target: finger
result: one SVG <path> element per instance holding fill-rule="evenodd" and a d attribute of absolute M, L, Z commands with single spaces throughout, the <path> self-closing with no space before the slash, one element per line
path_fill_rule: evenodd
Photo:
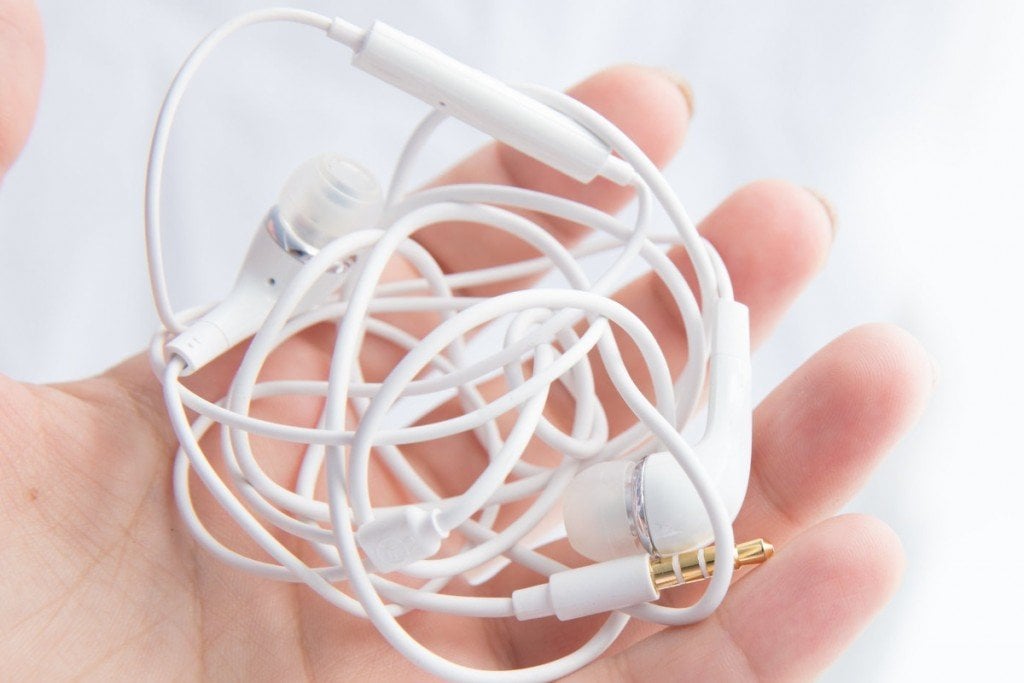
<path fill-rule="evenodd" d="M 0 0 L 0 180 L 14 162 L 25 144 L 35 116 L 42 76 L 44 57 L 42 28 L 40 19 L 34 3 L 26 0 Z"/>
<path fill-rule="evenodd" d="M 673 158 L 683 141 L 692 105 L 692 93 L 684 80 L 661 69 L 625 64 L 602 71 L 570 89 L 568 94 L 599 112 L 630 136 L 659 167 Z M 490 143 L 436 179 L 432 184 L 489 183 L 525 188 L 564 197 L 610 212 L 619 211 L 632 196 L 632 190 L 601 179 L 584 185 L 503 143 Z M 423 229 L 414 235 L 448 273 L 488 267 L 529 259 L 539 255 L 531 245 L 498 229 L 478 223 L 448 222 Z M 368 380 L 381 380 L 405 353 L 388 342 L 369 336 L 364 344 L 363 363 Z M 537 213 L 521 211 L 569 247 L 586 234 L 586 229 L 575 223 Z M 441 318 L 430 312 L 378 316 L 419 338 L 436 326 Z M 493 284 L 463 288 L 459 293 L 472 296 L 489 296 L 529 286 L 536 278 L 526 277 Z M 419 277 L 411 265 L 396 257 L 389 265 L 389 278 L 404 279 Z"/>
<path fill-rule="evenodd" d="M 929 355 L 911 335 L 892 325 L 866 325 L 847 333 L 821 350 L 765 399 L 755 412 L 752 469 L 747 495 L 734 527 L 738 541 L 762 536 L 780 546 L 812 524 L 833 514 L 852 498 L 883 456 L 920 416 L 934 383 L 934 369 Z M 542 625 L 514 631 L 522 649 L 543 649 L 550 630 Z M 704 588 L 696 585 L 665 593 L 666 604 L 676 607 L 692 603 Z M 516 588 L 530 579 L 526 570 L 509 572 L 497 582 L 502 588 Z M 656 630 L 651 625 L 633 624 L 622 639 L 626 642 Z M 593 623 L 555 625 L 566 632 L 593 628 Z"/>
<path fill-rule="evenodd" d="M 780 181 L 759 181 L 736 191 L 700 224 L 700 232 L 716 246 L 731 271 L 736 297 L 750 306 L 752 340 L 756 344 L 766 336 L 783 313 L 824 264 L 832 242 L 832 215 L 817 196 L 798 186 Z M 631 283 L 616 298 L 648 324 L 657 339 L 683 341 L 661 345 L 674 372 L 680 372 L 686 357 L 685 332 L 676 308 L 660 279 L 650 274 Z M 470 453 L 475 445 L 471 435 L 466 435 L 455 452 L 449 445 L 435 450 L 411 449 L 418 461 L 430 463 L 429 472 L 444 480 L 437 485 L 446 491 L 458 491 L 474 476 L 475 468 L 448 468 L 440 453 Z M 613 429 L 618 432 L 635 421 L 595 357 L 597 388 Z M 522 641 L 517 650 L 544 649 L 551 630 L 535 626 L 527 629 L 514 629 L 514 637 Z M 494 581 L 497 591 L 519 587 L 532 578 L 526 570 L 512 569 Z M 619 342 L 627 367 L 642 367 L 639 355 L 632 343 L 620 337 Z M 694 591 L 680 590 L 667 597 L 676 605 L 693 602 Z M 592 623 L 557 625 L 566 632 L 592 629 Z M 649 382 L 642 371 L 632 374 L 640 386 L 649 392 Z M 676 249 L 671 256 L 686 273 L 685 256 Z M 632 628 L 627 638 L 649 633 L 650 628 Z M 444 408 L 454 414 L 459 407 L 452 405 Z M 754 533 L 773 538 L 766 531 Z"/>
<path fill-rule="evenodd" d="M 681 146 L 687 125 L 692 97 L 688 86 L 680 79 L 662 70 L 638 66 L 618 66 L 597 74 L 569 90 L 569 94 L 604 115 L 628 135 L 659 165 L 666 163 Z M 504 144 L 494 143 L 479 150 L 434 181 L 434 186 L 461 183 L 490 183 L 520 187 L 566 197 L 611 212 L 617 211 L 631 198 L 632 191 L 601 179 L 585 185 Z M 415 237 L 448 273 L 505 264 L 535 257 L 539 254 L 527 243 L 500 230 L 478 223 L 447 222 L 418 231 Z M 370 335 L 365 340 L 361 361 L 366 377 L 372 381 L 380 381 L 406 353 L 389 342 Z M 440 316 L 433 313 L 380 314 L 380 319 L 421 338 L 440 322 Z M 578 224 L 530 212 L 530 218 L 547 229 L 567 246 L 576 242 L 586 233 Z M 487 296 L 528 286 L 535 278 L 527 277 L 495 284 L 464 288 L 461 293 L 476 296 Z M 399 280 L 419 277 L 414 268 L 402 258 L 393 258 L 386 277 Z"/>
<path fill-rule="evenodd" d="M 934 383 L 934 369 L 928 353 L 913 336 L 893 325 L 872 324 L 856 328 L 827 345 L 773 391 L 755 410 L 753 451 L 748 491 L 734 527 L 738 541 L 762 537 L 779 546 L 811 525 L 834 514 L 853 497 L 882 458 L 920 416 Z M 702 587 L 686 587 L 667 596 L 671 605 L 692 603 Z"/>
<path fill-rule="evenodd" d="M 733 274 L 736 297 L 750 306 L 752 335 L 756 343 L 765 337 L 785 310 L 825 263 L 832 238 L 830 215 L 818 198 L 802 187 L 780 181 L 760 181 L 744 187 L 727 199 L 699 225 L 701 233 L 714 243 Z M 616 299 L 639 316 L 659 340 L 673 340 L 661 345 L 673 373 L 680 373 L 686 358 L 685 330 L 675 304 L 661 280 L 652 274 L 640 277 L 616 295 Z M 440 442 L 408 446 L 404 450 L 422 466 L 441 491 L 461 492 L 488 461 L 474 434 L 465 433 Z M 618 433 L 637 420 L 625 405 L 603 367 L 597 352 L 590 356 L 595 369 L 595 388 L 607 413 L 612 433 Z M 623 335 L 616 334 L 626 367 L 639 369 L 631 374 L 640 388 L 650 395 L 650 379 L 643 370 L 643 360 L 636 346 Z M 565 430 L 565 416 L 571 415 L 573 402 L 567 391 L 555 384 L 549 397 L 549 417 Z M 451 401 L 429 415 L 425 422 L 454 418 L 463 411 L 458 401 Z M 558 453 L 533 450 L 530 455 L 531 462 L 554 462 L 560 457 Z M 462 453 L 469 467 L 452 468 L 447 453 Z M 505 390 L 500 381 L 483 387 L 484 396 L 495 397 Z M 685 255 L 678 249 L 669 254 L 681 268 L 686 269 Z"/>
<path fill-rule="evenodd" d="M 567 93 L 599 112 L 627 134 L 657 165 L 662 166 L 674 156 L 682 144 L 691 110 L 692 96 L 688 85 L 679 78 L 662 70 L 634 65 L 622 65 L 605 70 L 570 89 Z M 506 145 L 495 143 L 480 150 L 440 177 L 434 184 L 491 183 L 520 187 L 560 196 L 587 204 L 608 212 L 619 211 L 632 196 L 632 191 L 600 178 L 585 185 Z M 501 231 L 477 224 L 448 223 L 421 230 L 416 237 L 434 256 L 448 273 L 504 264 L 534 257 L 538 254 L 527 244 Z M 575 223 L 533 214 L 534 219 L 567 245 L 578 241 L 587 231 Z M 466 289 L 465 294 L 483 296 L 523 287 L 527 280 Z"/>
<path fill-rule="evenodd" d="M 718 250 L 731 276 L 736 299 L 749 307 L 752 342 L 755 346 L 769 334 L 783 314 L 824 265 L 832 243 L 834 226 L 831 210 L 817 195 L 800 186 L 777 180 L 764 180 L 747 185 L 730 196 L 703 220 L 698 229 Z M 619 293 L 615 298 L 640 317 L 658 339 L 674 341 L 661 345 L 674 376 L 681 372 L 687 356 L 686 337 L 682 319 L 668 289 L 655 273 L 638 278 Z M 635 422 L 635 416 L 626 407 L 597 357 L 594 353 L 597 391 L 608 413 L 613 435 Z M 620 329 L 615 331 L 627 368 L 645 368 L 639 349 Z M 688 256 L 680 247 L 668 255 L 695 286 Z M 652 395 L 650 377 L 642 370 L 633 375 L 638 385 L 648 396 Z"/>
<path fill-rule="evenodd" d="M 688 86 L 659 70 L 636 66 L 621 66 L 602 72 L 570 90 L 570 94 L 600 111 L 631 135 L 657 163 L 664 164 L 680 146 L 685 129 L 690 98 Z M 439 178 L 437 183 L 476 182 L 515 183 L 538 190 L 566 195 L 612 211 L 629 199 L 628 191 L 600 183 L 584 186 L 504 145 L 494 144 L 484 148 Z M 140 357 L 117 366 L 111 373 L 126 389 L 126 397 L 131 400 L 157 392 L 159 388 L 144 358 Z M 480 266 L 480 262 L 459 264 L 456 233 L 446 234 L 446 229 L 463 230 L 465 226 L 438 226 L 424 234 L 424 243 L 448 269 Z M 393 367 L 403 352 L 384 341 L 368 335 L 363 355 L 367 379 L 376 380 Z M 221 396 L 239 356 L 235 353 L 230 361 L 219 363 L 197 377 L 202 389 L 212 396 Z M 382 316 L 413 334 L 422 334 L 437 323 L 436 315 L 424 314 L 412 316 Z M 482 249 L 474 231 L 474 252 L 497 252 L 513 260 L 520 257 L 502 247 L 520 242 L 511 238 L 508 245 L 487 241 L 487 249 Z M 408 269 L 405 273 L 389 273 L 390 277 L 408 277 L 414 274 Z M 550 224 L 553 230 L 572 231 L 569 227 Z M 158 392 L 152 401 L 146 399 L 147 404 L 160 402 Z M 397 262 L 396 267 L 409 269 L 408 265 Z M 165 420 L 159 430 L 166 435 Z M 471 226 L 473 230 L 483 230 L 483 226 Z M 496 239 L 491 233 L 487 240 Z"/>
<path fill-rule="evenodd" d="M 739 583 L 712 617 L 690 628 L 662 630 L 612 657 L 598 661 L 577 673 L 574 680 L 690 680 L 779 681 L 810 680 L 832 662 L 894 594 L 904 565 L 901 545 L 891 530 L 873 518 L 849 515 L 830 520 L 810 529 L 778 552 L 775 558 L 749 575 L 749 579 Z"/>
<path fill-rule="evenodd" d="M 752 470 L 747 496 L 735 526 L 739 536 L 764 536 L 781 543 L 807 526 L 835 513 L 857 492 L 880 460 L 917 420 L 934 388 L 935 372 L 931 356 L 912 335 L 893 325 L 874 324 L 858 327 L 835 340 L 810 359 L 762 402 L 755 413 Z"/>

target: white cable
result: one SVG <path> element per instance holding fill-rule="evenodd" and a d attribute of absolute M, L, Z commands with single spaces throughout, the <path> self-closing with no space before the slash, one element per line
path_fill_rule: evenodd
<path fill-rule="evenodd" d="M 594 660 L 613 643 L 631 615 L 664 624 L 688 624 L 708 616 L 723 599 L 732 576 L 732 564 L 722 562 L 697 603 L 681 610 L 640 603 L 612 613 L 590 640 L 569 654 L 536 667 L 492 672 L 463 666 L 437 655 L 412 638 L 395 618 L 415 609 L 481 618 L 522 616 L 512 597 L 483 598 L 445 592 L 453 580 L 501 558 L 549 577 L 569 569 L 531 546 L 526 536 L 548 523 L 571 479 L 588 464 L 668 450 L 685 472 L 707 514 L 718 546 L 733 546 L 729 514 L 695 450 L 679 434 L 697 409 L 714 340 L 709 333 L 718 300 L 732 300 L 732 286 L 719 254 L 703 239 L 657 168 L 628 137 L 595 112 L 563 94 L 529 85 L 518 90 L 585 128 L 619 157 L 605 165 L 618 181 L 633 185 L 639 201 L 633 224 L 570 200 L 524 189 L 485 184 L 453 185 L 406 193 L 412 162 L 447 115 L 442 108 L 432 112 L 415 128 L 395 168 L 379 229 L 350 233 L 323 246 L 281 287 L 272 309 L 260 323 L 224 396 L 203 397 L 181 384 L 186 362 L 167 351 L 167 344 L 207 311 L 202 308 L 175 313 L 169 298 L 162 254 L 160 211 L 162 173 L 172 122 L 188 83 L 215 46 L 239 29 L 262 22 L 283 21 L 310 25 L 358 51 L 367 33 L 343 21 L 297 10 L 279 9 L 247 13 L 209 34 L 188 57 L 171 84 L 155 128 L 146 181 L 146 239 L 153 297 L 164 328 L 152 340 L 150 359 L 162 380 L 169 417 L 181 446 L 174 465 L 174 495 L 189 530 L 208 552 L 237 568 L 275 581 L 302 582 L 346 613 L 369 619 L 395 648 L 426 671 L 453 680 L 534 681 L 561 677 Z M 414 238 L 419 229 L 451 221 L 483 224 L 529 246 L 535 255 L 521 261 L 448 275 Z M 662 281 L 684 324 L 688 356 L 682 372 L 673 376 L 658 340 L 638 316 L 612 298 L 638 261 Z M 324 322 L 336 326 L 327 377 L 262 378 L 267 360 L 298 334 Z M 422 474 L 408 447 L 461 435 L 487 458 L 477 464 L 451 453 L 452 467 L 475 470 L 476 478 L 461 491 L 445 490 Z M 211 534 L 193 504 L 189 473 L 194 473 L 218 504 L 270 559 L 241 555 Z M 393 569 L 416 580 L 414 587 L 383 577 L 388 556 L 363 542 L 404 523 L 420 530 Z M 308 424 L 287 424 L 250 414 L 259 401 L 285 397 L 323 399 L 322 407 Z M 599 360 L 637 423 L 619 434 L 610 436 L 606 409 L 596 393 L 594 362 Z M 365 379 L 361 365 L 366 335 L 396 346 L 402 357 L 383 380 Z M 553 270 L 565 286 L 519 290 L 492 297 L 462 296 L 465 288 L 509 283 Z M 399 403 L 415 399 L 428 409 L 456 399 L 461 409 L 456 417 L 392 424 Z M 590 228 L 598 237 L 569 249 L 527 215 L 557 218 Z M 370 493 L 375 464 L 387 469 L 407 504 L 381 505 Z M 683 246 L 696 273 L 699 299 L 664 251 L 666 246 Z M 394 314 L 436 315 L 433 328 L 420 339 L 395 325 Z M 323 278 L 346 267 L 339 292 L 311 307 L 304 304 Z M 555 386 L 573 400 L 567 426 L 543 413 Z M 503 325 L 502 343 L 474 357 L 471 336 L 490 325 Z M 287 486 L 263 468 L 274 458 L 294 463 L 298 476 Z M 630 339 L 642 358 L 639 367 L 626 368 L 613 327 Z M 534 438 L 562 458 L 546 464 L 529 461 L 528 448 Z M 592 282 L 578 260 L 604 254 L 610 264 Z M 402 281 L 383 281 L 394 258 L 402 257 L 415 274 Z M 656 236 L 650 229 L 654 205 L 660 206 L 676 232 Z M 199 443 L 216 427 L 220 451 L 216 465 Z M 274 455 L 264 441 L 292 444 L 298 455 Z M 306 544 L 320 563 L 307 562 L 294 544 Z M 517 504 L 515 519 L 496 525 L 509 504 Z M 653 401 L 638 388 L 638 376 L 652 386 Z M 448 533 L 461 539 L 437 552 Z M 185 409 L 199 413 L 190 424 Z"/>
<path fill-rule="evenodd" d="M 182 65 L 172 81 L 160 110 L 152 139 L 145 184 L 145 204 L 144 219 L 150 279 L 155 304 L 162 323 L 169 332 L 182 332 L 185 328 L 175 314 L 169 298 L 162 254 L 161 229 L 161 198 L 163 170 L 172 123 L 188 85 L 203 62 L 223 40 L 242 29 L 259 23 L 280 22 L 292 22 L 314 27 L 327 32 L 334 25 L 330 18 L 314 12 L 285 8 L 274 8 L 245 13 L 226 23 L 206 36 L 194 49 Z"/>

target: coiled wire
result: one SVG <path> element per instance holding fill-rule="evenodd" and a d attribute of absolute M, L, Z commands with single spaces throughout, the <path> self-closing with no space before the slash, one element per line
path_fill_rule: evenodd
<path fill-rule="evenodd" d="M 562 93 L 524 85 L 522 91 L 579 122 L 633 167 L 638 210 L 633 224 L 565 198 L 508 186 L 470 183 L 406 192 L 411 163 L 446 115 L 434 110 L 415 128 L 396 167 L 379 228 L 346 235 L 325 246 L 289 283 L 248 347 L 225 397 L 201 397 L 182 384 L 183 360 L 167 353 L 164 346 L 205 310 L 174 312 L 165 278 L 160 230 L 160 185 L 171 124 L 189 79 L 214 46 L 239 28 L 267 21 L 295 21 L 326 31 L 339 20 L 296 10 L 262 10 L 234 19 L 200 43 L 177 74 L 161 110 L 153 140 L 146 190 L 147 245 L 153 294 L 163 325 L 151 344 L 151 361 L 163 383 L 168 413 L 180 443 L 174 466 L 174 495 L 189 531 L 208 552 L 236 568 L 274 581 L 301 582 L 349 614 L 370 619 L 397 649 L 427 671 L 454 680 L 526 681 L 559 678 L 595 659 L 614 641 L 631 615 L 667 625 L 690 623 L 708 616 L 722 600 L 731 578 L 731 566 L 724 562 L 697 603 L 681 610 L 646 604 L 610 616 L 591 639 L 574 652 L 540 666 L 506 671 L 477 670 L 448 660 L 417 643 L 395 619 L 415 609 L 487 619 L 513 617 L 510 597 L 472 597 L 444 592 L 451 580 L 508 560 L 545 576 L 567 568 L 527 541 L 550 526 L 565 486 L 583 466 L 614 458 L 641 458 L 660 449 L 671 452 L 690 477 L 710 517 L 717 544 L 733 545 L 728 515 L 681 430 L 697 409 L 709 352 L 708 326 L 716 299 L 733 297 L 728 275 L 715 250 L 703 240 L 661 173 L 632 141 L 600 115 Z M 373 503 L 370 489 L 370 461 L 377 456 L 414 504 L 438 510 L 439 524 L 462 540 L 439 557 L 413 562 L 399 572 L 421 582 L 416 588 L 374 573 L 364 563 L 353 533 L 386 509 Z M 450 221 L 470 222 L 501 230 L 531 246 L 540 256 L 509 264 L 447 275 L 414 237 L 420 229 Z M 684 323 L 688 353 L 681 375 L 673 377 L 657 339 L 637 316 L 612 297 L 637 261 L 660 277 Z M 469 432 L 487 455 L 487 464 L 466 491 L 438 491 L 418 473 L 402 448 Z M 259 380 L 266 359 L 286 341 L 325 321 L 337 329 L 328 375 L 320 379 Z M 234 551 L 209 532 L 193 503 L 189 473 L 194 473 L 226 513 L 273 561 L 264 561 Z M 304 444 L 294 488 L 282 486 L 260 467 L 251 437 Z M 270 397 L 322 397 L 323 406 L 315 426 L 293 425 L 251 416 L 253 402 Z M 617 436 L 609 433 L 607 414 L 595 391 L 593 361 L 597 356 L 637 422 Z M 405 352 L 382 382 L 366 381 L 358 362 L 366 335 L 382 338 Z M 388 425 L 398 402 L 414 399 L 436 406 L 454 396 L 464 409 L 459 416 L 427 423 Z M 539 213 L 574 222 L 596 233 L 580 247 L 569 249 L 524 215 Z M 456 295 L 466 287 L 507 283 L 554 270 L 565 285 L 512 291 L 489 298 Z M 325 272 L 352 262 L 340 292 L 309 311 L 294 312 L 306 293 Z M 565 432 L 543 415 L 550 389 L 559 382 L 573 399 L 572 423 Z M 421 339 L 384 320 L 385 314 L 435 312 L 441 321 Z M 470 334 L 489 324 L 504 324 L 504 342 L 477 358 L 467 351 Z M 694 267 L 701 302 L 664 252 L 668 245 L 683 245 Z M 623 330 L 640 351 L 644 368 L 626 368 L 612 329 Z M 539 440 L 563 456 L 551 467 L 522 459 L 531 440 Z M 413 266 L 418 277 L 383 284 L 386 267 L 397 254 Z M 653 204 L 659 204 L 675 231 L 657 237 L 649 231 Z M 219 432 L 221 474 L 199 443 L 212 429 Z M 277 537 L 283 533 L 313 549 L 320 562 L 309 564 Z M 592 282 L 579 260 L 606 253 L 611 262 Z M 497 528 L 499 511 L 513 503 L 528 503 L 513 522 Z M 500 377 L 508 388 L 501 397 L 486 400 L 480 386 Z M 653 402 L 644 397 L 631 375 L 646 372 L 653 385 Z M 509 414 L 515 421 L 503 435 L 496 421 Z M 186 408 L 199 415 L 190 423 Z"/>

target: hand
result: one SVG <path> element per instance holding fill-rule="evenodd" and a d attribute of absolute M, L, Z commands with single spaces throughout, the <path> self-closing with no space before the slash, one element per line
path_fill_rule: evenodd
<path fill-rule="evenodd" d="M 379 680 L 424 677 L 378 636 L 371 625 L 335 610 L 305 587 L 259 580 L 220 564 L 196 546 L 178 518 L 171 494 L 171 465 L 177 444 L 167 422 L 158 384 L 141 355 L 95 378 L 54 386 L 31 386 L 0 377 L 0 613 L 0 670 L 6 679 L 125 678 L 183 678 Z M 611 651 L 576 676 L 594 679 L 788 680 L 812 677 L 836 657 L 892 594 L 902 569 L 901 548 L 893 533 L 878 520 L 852 515 L 829 518 L 852 496 L 880 458 L 917 417 L 934 382 L 929 356 L 909 334 L 891 326 L 869 325 L 852 330 L 819 351 L 756 409 L 752 479 L 745 504 L 736 525 L 737 538 L 768 537 L 779 550 L 774 560 L 739 577 L 715 617 L 689 628 L 665 629 L 633 621 Z M 763 339 L 826 259 L 834 235 L 830 211 L 810 192 L 785 182 L 766 181 L 748 185 L 727 198 L 700 226 L 730 267 L 737 299 L 750 305 L 754 343 Z M 607 69 L 571 91 L 620 126 L 660 165 L 668 161 L 682 144 L 690 111 L 688 90 L 663 72 L 634 66 Z M 588 637 L 597 623 L 482 621 L 415 613 L 402 620 L 415 636 L 461 662 L 482 667 L 520 667 L 553 659 Z M 42 38 L 34 8 L 25 0 L 1 0 L 0 5 L 0 171 L 13 162 L 30 128 L 41 74 Z M 515 184 L 572 197 L 612 212 L 630 199 L 623 189 L 600 184 L 585 188 L 505 147 L 485 147 L 438 181 L 487 181 Z M 443 225 L 424 233 L 422 240 L 449 272 L 480 267 L 525 256 L 502 235 L 466 225 Z M 472 438 L 455 443 L 408 449 L 442 490 L 461 491 L 483 457 Z M 683 339 L 683 328 L 656 279 L 643 277 L 617 296 L 663 339 Z M 321 376 L 327 370 L 330 329 L 315 329 L 272 357 L 267 375 Z M 199 490 L 196 504 L 216 535 L 238 549 L 252 546 Z M 238 359 L 238 351 L 199 375 L 195 389 L 219 398 Z M 397 350 L 369 338 L 363 358 L 367 378 L 379 378 L 396 363 Z M 295 424 L 314 421 L 318 402 L 267 402 L 262 409 Z M 600 384 L 615 432 L 632 420 L 606 379 Z M 485 590 L 505 594 L 530 578 L 514 569 L 500 574 Z M 552 233 L 569 244 L 584 236 L 573 226 L 548 221 Z M 418 334 L 433 324 L 428 316 L 408 316 L 396 322 Z M 275 457 L 279 481 L 294 477 L 294 459 Z M 686 349 L 676 349 L 669 359 L 678 372 Z M 675 591 L 670 600 L 693 601 L 693 592 Z M 391 276 L 404 277 L 403 265 L 396 262 Z M 467 460 L 451 468 L 452 451 Z"/>

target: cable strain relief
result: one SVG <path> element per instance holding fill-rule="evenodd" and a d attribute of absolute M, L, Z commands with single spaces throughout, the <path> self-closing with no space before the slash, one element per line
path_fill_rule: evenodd
<path fill-rule="evenodd" d="M 657 599 L 659 594 L 651 576 L 649 557 L 645 555 L 634 555 L 555 573 L 550 576 L 547 583 L 518 590 L 512 593 L 513 614 L 520 620 L 535 619 L 553 615 L 563 621 L 626 608 Z"/>
<path fill-rule="evenodd" d="M 218 356 L 226 351 L 233 345 L 231 340 L 221 327 L 208 320 L 200 319 L 168 343 L 165 348 L 169 355 L 177 356 L 181 358 L 185 366 L 181 375 L 187 376 L 197 371 Z"/>
<path fill-rule="evenodd" d="M 326 31 L 327 36 L 331 39 L 343 44 L 356 51 L 360 50 L 366 34 L 366 31 L 338 17 L 334 17 Z"/>
<path fill-rule="evenodd" d="M 517 590 L 512 593 L 511 598 L 515 617 L 521 621 L 549 617 L 554 615 L 554 608 L 549 584 L 545 583 Z"/>
<path fill-rule="evenodd" d="M 599 175 L 620 186 L 627 186 L 632 184 L 636 181 L 637 173 L 629 163 L 622 159 L 610 154 L 599 171 Z"/>

